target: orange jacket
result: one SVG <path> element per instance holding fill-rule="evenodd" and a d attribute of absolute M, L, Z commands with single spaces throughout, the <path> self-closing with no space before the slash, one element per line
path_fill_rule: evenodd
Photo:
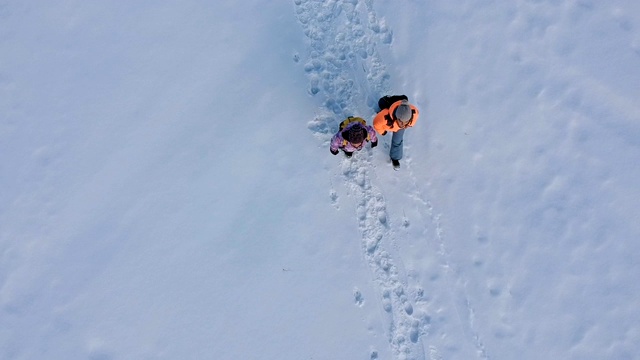
<path fill-rule="evenodd" d="M 387 131 L 395 132 L 401 129 L 395 120 L 392 115 L 397 107 L 402 103 L 402 100 L 393 103 L 388 109 L 384 109 L 379 112 L 375 117 L 373 121 L 373 126 L 378 133 L 381 134 L 385 133 Z M 409 105 L 413 113 L 413 116 L 409 123 L 404 127 L 406 128 L 414 126 L 417 121 L 419 116 L 419 112 L 417 108 L 409 103 Z"/>

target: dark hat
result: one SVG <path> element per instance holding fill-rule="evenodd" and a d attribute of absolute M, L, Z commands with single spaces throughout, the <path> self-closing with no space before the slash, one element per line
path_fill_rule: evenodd
<path fill-rule="evenodd" d="M 359 124 L 356 124 L 350 128 L 348 132 L 348 138 L 347 140 L 353 144 L 361 144 L 366 138 L 367 134 L 367 130 Z"/>

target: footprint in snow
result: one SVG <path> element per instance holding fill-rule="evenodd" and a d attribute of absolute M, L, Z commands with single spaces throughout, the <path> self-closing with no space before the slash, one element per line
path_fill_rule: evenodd
<path fill-rule="evenodd" d="M 339 207 L 338 204 L 339 197 L 337 193 L 334 189 L 331 189 L 329 195 L 331 200 L 331 204 L 335 207 L 337 208 Z"/>
<path fill-rule="evenodd" d="M 362 307 L 364 303 L 364 298 L 362 294 L 358 288 L 355 288 L 353 293 L 354 295 L 355 304 L 360 307 Z"/>

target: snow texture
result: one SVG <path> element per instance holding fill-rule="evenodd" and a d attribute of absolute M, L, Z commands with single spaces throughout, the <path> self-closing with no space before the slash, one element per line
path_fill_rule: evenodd
<path fill-rule="evenodd" d="M 626 0 L 405 1 L 378 0 L 206 1 L 201 0 L 137 2 L 35 1 L 0 2 L 0 359 L 256 359 L 303 360 L 638 359 L 640 348 L 640 143 L 640 3 Z M 356 115 L 372 121 L 379 96 L 404 93 L 421 111 L 420 123 L 405 132 L 405 154 L 400 171 L 394 171 L 388 157 L 390 134 L 348 158 L 329 154 L 329 142 L 343 118 Z"/>

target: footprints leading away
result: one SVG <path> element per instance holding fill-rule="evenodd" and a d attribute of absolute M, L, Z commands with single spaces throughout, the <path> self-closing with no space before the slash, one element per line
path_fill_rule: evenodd
<path fill-rule="evenodd" d="M 430 325 L 430 317 L 425 310 L 420 309 L 414 302 L 416 298 L 408 289 L 405 276 L 393 257 L 389 239 L 392 233 L 388 224 L 385 201 L 381 193 L 371 184 L 370 168 L 367 164 L 361 165 L 356 162 L 347 161 L 343 163 L 343 173 L 353 197 L 357 201 L 356 208 L 359 229 L 362 235 L 362 249 L 364 257 L 372 272 L 374 280 L 381 294 L 381 302 L 387 321 L 387 331 L 389 343 L 397 359 L 424 359 L 424 351 L 420 338 L 427 333 Z"/>
<path fill-rule="evenodd" d="M 303 64 L 303 68 L 309 78 L 308 93 L 313 96 L 322 96 L 322 107 L 315 119 L 308 123 L 309 129 L 321 140 L 328 142 L 340 121 L 347 116 L 358 114 L 369 117 L 378 99 L 388 91 L 389 74 L 378 52 L 378 46 L 391 44 L 393 36 L 383 20 L 379 19 L 373 8 L 373 1 L 343 0 L 294 0 L 296 16 L 309 42 L 308 59 L 301 59 L 299 54 L 294 54 L 294 62 Z M 346 185 L 351 197 L 357 201 L 356 214 L 360 231 L 363 255 L 373 274 L 374 280 L 378 287 L 385 314 L 388 339 L 395 358 L 409 360 L 425 359 L 420 338 L 429 328 L 430 318 L 413 304 L 402 274 L 388 248 L 390 235 L 386 205 L 383 194 L 372 184 L 372 153 L 366 150 L 352 158 L 342 162 L 342 174 L 338 175 Z M 362 307 L 366 299 L 356 287 L 353 292 L 355 305 Z M 338 194 L 331 188 L 329 195 L 334 206 L 338 209 Z M 369 358 L 378 359 L 378 351 L 372 351 Z"/>
<path fill-rule="evenodd" d="M 336 125 L 337 118 L 345 117 L 356 113 L 366 116 L 370 115 L 377 100 L 388 87 L 389 76 L 378 54 L 377 47 L 379 43 L 392 43 L 392 34 L 383 20 L 379 20 L 373 9 L 372 1 L 344 0 L 329 0 L 325 1 L 309 0 L 294 0 L 295 10 L 297 18 L 309 42 L 308 58 L 302 61 L 304 70 L 309 78 L 308 92 L 312 95 L 324 95 L 323 108 L 328 116 L 316 120 L 327 125 Z M 310 129 L 315 132 L 325 132 L 321 123 L 310 124 Z M 296 54 L 293 61 L 300 62 L 300 57 Z M 367 105 L 356 109 L 357 104 Z"/>

